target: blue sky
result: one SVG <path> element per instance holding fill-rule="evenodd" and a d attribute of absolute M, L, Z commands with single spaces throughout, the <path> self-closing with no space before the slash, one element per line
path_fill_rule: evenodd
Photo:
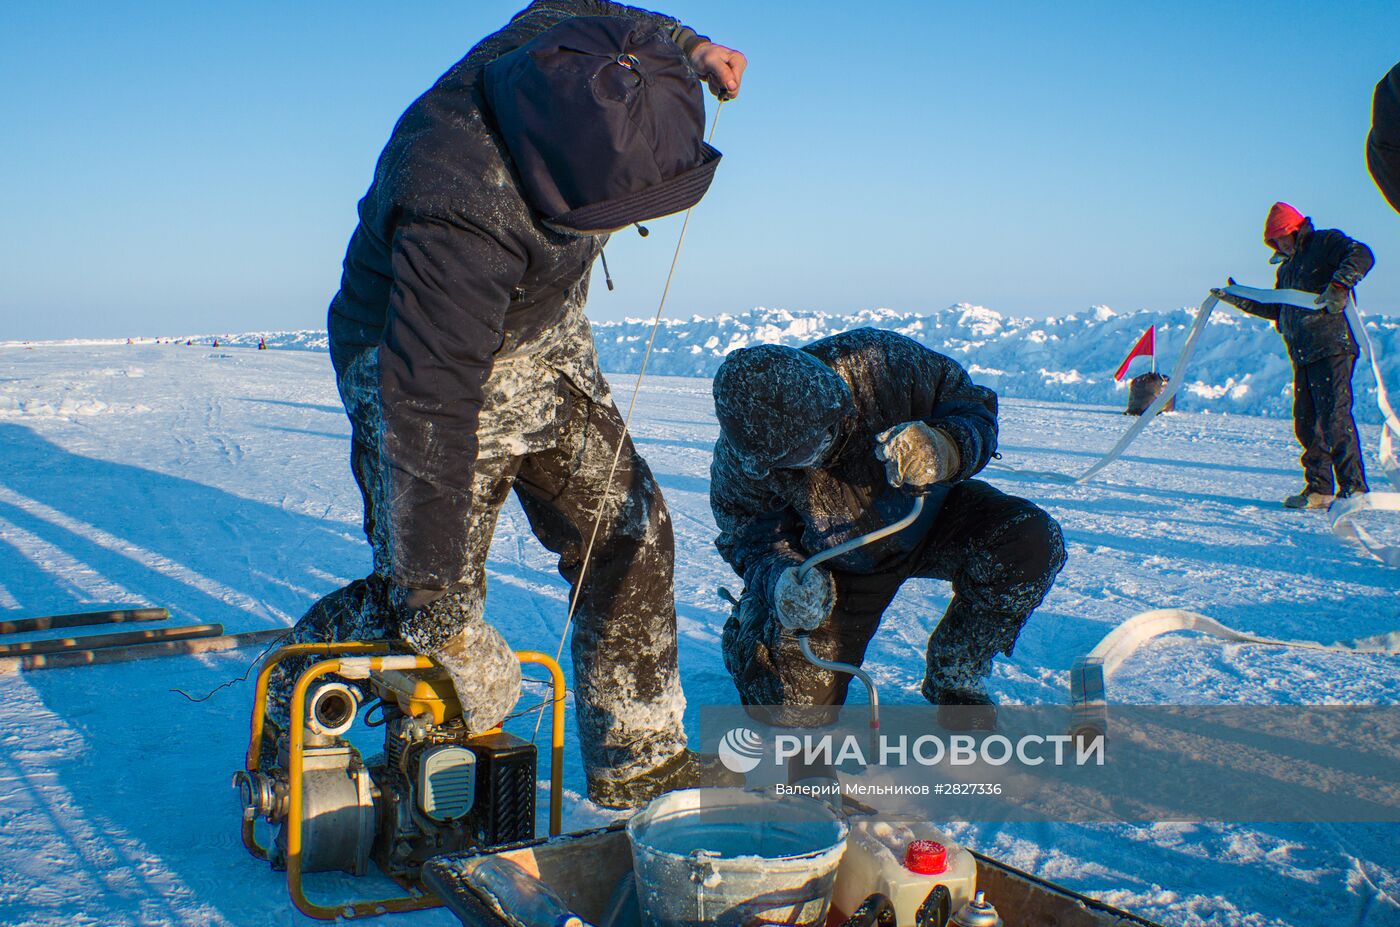
<path fill-rule="evenodd" d="M 1377 2 L 942 2 L 794 3 L 676 0 L 664 9 L 752 58 L 742 98 L 724 108 L 715 144 L 727 155 L 711 192 L 694 216 L 667 315 L 716 314 L 762 305 L 846 311 L 875 306 L 923 310 L 968 300 L 1012 314 L 1069 313 L 1093 304 L 1165 310 L 1196 302 L 1228 274 L 1258 286 L 1272 281 L 1260 235 L 1266 208 L 1278 198 L 1373 245 L 1379 264 L 1359 294 L 1368 311 L 1400 312 L 1400 218 L 1386 206 L 1365 171 L 1363 150 L 1373 84 L 1400 56 L 1400 3 Z M 477 39 L 505 22 L 520 2 L 147 2 L 11 4 L 0 30 L 0 162 L 9 214 L 0 226 L 0 340 L 319 327 L 338 281 L 339 263 L 375 159 L 399 113 Z M 594 286 L 590 314 L 601 319 L 653 313 L 679 222 L 664 220 L 646 241 L 624 232 L 607 249 L 618 291 Z"/>

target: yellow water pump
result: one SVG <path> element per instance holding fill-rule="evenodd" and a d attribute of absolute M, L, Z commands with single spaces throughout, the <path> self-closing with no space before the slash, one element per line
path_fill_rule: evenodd
<path fill-rule="evenodd" d="M 421 887 L 417 877 L 424 861 L 444 853 L 506 845 L 535 837 L 536 746 L 499 728 L 482 733 L 469 733 L 448 675 L 430 659 L 396 648 L 392 642 L 345 642 L 330 644 L 293 644 L 273 652 L 258 675 L 245 767 L 233 776 L 243 810 L 242 840 L 252 855 L 286 871 L 289 894 L 299 911 L 320 919 L 352 918 L 439 906 L 441 901 Z M 371 862 L 409 891 L 401 897 L 327 905 L 309 899 L 302 884 L 303 873 L 340 870 L 365 875 Z M 292 693 L 289 728 L 270 762 L 263 754 L 267 689 L 273 668 L 287 658 L 322 657 L 298 677 Z M 565 681 L 559 665 L 545 653 L 517 651 L 520 662 L 544 666 L 551 674 L 552 736 L 549 834 L 560 831 Z M 366 759 L 345 737 L 357 719 L 384 730 L 384 753 Z M 258 819 L 278 828 L 270 845 L 258 842 Z M 372 694 L 363 707 L 361 691 Z"/>

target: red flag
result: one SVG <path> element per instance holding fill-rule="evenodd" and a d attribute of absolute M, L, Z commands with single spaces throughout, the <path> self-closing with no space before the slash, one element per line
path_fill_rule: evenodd
<path fill-rule="evenodd" d="M 1155 323 L 1146 330 L 1125 358 L 1115 374 L 1115 381 L 1121 381 L 1127 372 L 1132 361 L 1136 358 L 1142 356 L 1155 357 Z"/>

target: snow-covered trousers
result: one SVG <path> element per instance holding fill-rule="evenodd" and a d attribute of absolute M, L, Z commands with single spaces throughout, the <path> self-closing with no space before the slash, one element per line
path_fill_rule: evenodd
<path fill-rule="evenodd" d="M 584 762 L 590 779 L 625 779 L 657 767 L 687 746 L 682 724 L 685 703 L 679 680 L 673 584 L 674 544 L 671 522 L 656 481 L 631 442 L 614 403 L 595 401 L 570 388 L 562 389 L 562 407 L 548 436 L 531 435 L 526 453 L 510 453 L 520 442 L 484 440 L 473 476 L 474 518 L 462 527 L 468 553 L 467 573 L 454 589 L 452 606 L 401 616 L 391 602 L 384 493 L 378 453 L 379 421 L 374 365 L 363 354 L 340 370 L 339 388 L 352 424 L 352 468 L 365 500 L 365 531 L 374 549 L 375 573 L 318 601 L 297 624 L 293 641 L 369 640 L 404 637 L 404 625 L 431 611 L 442 627 L 412 629 L 414 639 L 445 640 L 470 623 L 482 621 L 485 610 L 486 559 L 500 509 L 513 489 L 539 542 L 559 556 L 558 568 L 577 598 L 571 645 L 576 713 Z M 285 727 L 292 682 L 310 661 L 293 659 L 275 673 L 269 695 L 269 716 Z M 607 499 L 586 573 L 579 584 L 583 557 L 602 500 Z M 607 477 L 620 441 L 623 448 L 610 484 Z M 539 647 L 544 641 L 516 641 L 514 647 Z M 500 433 L 495 423 L 483 423 L 484 431 Z"/>
<path fill-rule="evenodd" d="M 914 577 L 950 580 L 954 597 L 928 641 L 923 694 L 933 702 L 938 689 L 981 685 L 989 673 L 996 652 L 1010 654 L 1025 622 L 1044 599 L 1066 559 L 1061 528 L 1051 516 L 1028 500 L 1010 496 L 982 481 L 968 480 L 953 486 L 925 538 L 904 562 L 889 571 L 867 575 L 832 571 L 837 591 L 833 615 L 809 637 L 813 652 L 828 660 L 860 665 L 883 614 L 905 580 Z M 723 631 L 724 663 L 734 679 L 743 703 L 749 706 L 785 706 L 788 710 L 765 715 L 775 723 L 798 725 L 824 723 L 828 713 L 810 709 L 844 704 L 851 676 L 816 668 L 803 657 L 794 633 L 783 628 L 775 615 L 753 591 L 746 590 L 736 616 L 731 616 Z"/>
<path fill-rule="evenodd" d="M 1357 357 L 1343 354 L 1324 358 L 1295 368 L 1294 387 L 1294 417 L 1295 433 L 1304 450 L 1301 458 L 1308 489 L 1331 496 L 1335 489 L 1345 493 L 1366 492 L 1367 486 L 1361 448 L 1352 410 L 1352 379 Z"/>

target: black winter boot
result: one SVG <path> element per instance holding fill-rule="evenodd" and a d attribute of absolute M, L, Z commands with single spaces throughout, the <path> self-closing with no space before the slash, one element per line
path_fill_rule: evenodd
<path fill-rule="evenodd" d="M 926 675 L 921 692 L 931 703 L 939 706 L 938 723 L 949 731 L 991 731 L 996 729 L 997 719 L 996 707 L 987 690 L 987 681 L 991 674 L 994 655 L 1000 650 L 1009 650 L 1026 619 L 1024 615 L 1002 614 L 977 608 L 955 598 L 929 640 Z"/>
<path fill-rule="evenodd" d="M 937 717 L 939 725 L 946 730 L 956 732 L 994 732 L 997 728 L 997 706 L 985 689 L 980 687 L 958 687 L 954 688 L 936 688 L 924 693 L 929 700 L 939 706 Z"/>
<path fill-rule="evenodd" d="M 725 768 L 717 757 L 685 749 L 675 755 L 656 768 L 624 780 L 617 780 L 589 777 L 588 786 L 589 799 L 600 806 L 613 809 L 633 809 L 642 807 L 660 795 L 681 789 L 709 787 L 738 787 L 744 785 L 744 777 Z"/>

